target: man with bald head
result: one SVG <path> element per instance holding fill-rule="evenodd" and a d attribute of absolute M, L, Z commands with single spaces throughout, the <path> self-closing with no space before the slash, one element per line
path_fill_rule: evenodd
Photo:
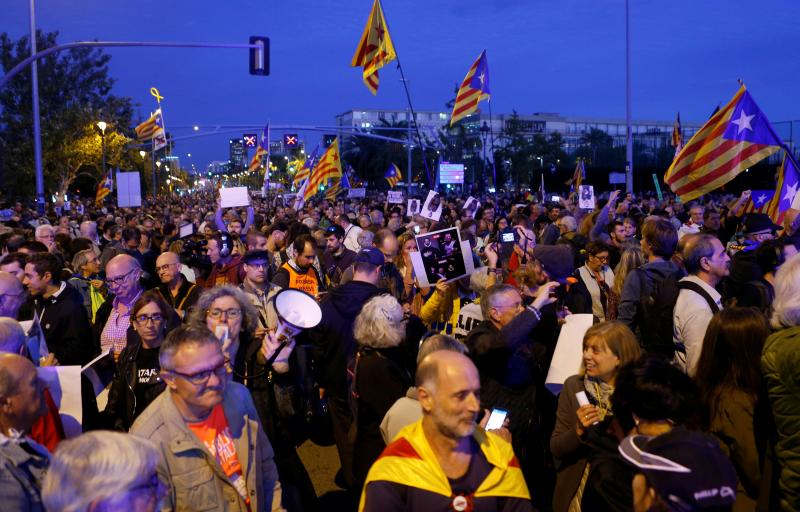
<path fill-rule="evenodd" d="M 92 341 L 92 330 L 82 298 L 77 290 L 60 278 L 62 268 L 60 261 L 55 255 L 48 253 L 38 253 L 31 256 L 26 262 L 23 283 L 29 291 L 34 312 L 39 318 L 41 326 L 48 348 L 62 365 L 83 365 L 89 362 L 95 353 Z"/>
<path fill-rule="evenodd" d="M 179 255 L 173 252 L 164 252 L 156 259 L 156 270 L 161 283 L 155 288 L 170 306 L 172 306 L 181 319 L 185 319 L 188 311 L 196 302 L 200 294 L 200 288 L 189 282 L 181 272 L 181 264 Z"/>
<path fill-rule="evenodd" d="M 43 385 L 39 378 L 35 367 L 30 361 L 16 354 L 2 353 L 0 357 L 0 442 L 0 496 L 4 509 L 18 511 L 44 511 L 40 496 L 41 486 L 50 459 L 48 450 L 24 435 L 46 411 L 45 402 L 43 398 Z"/>
<path fill-rule="evenodd" d="M 359 510 L 387 512 L 397 510 L 456 511 L 476 510 L 521 511 L 532 510 L 529 493 L 511 445 L 500 437 L 477 426 L 476 422 L 480 407 L 480 380 L 477 369 L 468 357 L 457 352 L 440 350 L 427 355 L 419 364 L 416 375 L 416 384 L 423 415 L 422 419 L 404 428 L 382 454 L 369 471 L 361 500 Z"/>
<path fill-rule="evenodd" d="M 85 221 L 80 224 L 79 231 L 81 237 L 86 238 L 92 241 L 95 245 L 100 246 L 100 241 L 98 236 L 97 227 L 97 223 L 93 221 Z"/>
<path fill-rule="evenodd" d="M 95 339 L 100 351 L 110 350 L 116 358 L 128 343 L 129 330 L 133 331 L 130 320 L 132 307 L 143 291 L 140 279 L 143 272 L 139 263 L 134 257 L 127 254 L 121 254 L 112 258 L 106 265 L 106 284 L 109 291 L 114 296 L 112 300 L 108 300 L 98 309 L 95 319 Z"/>

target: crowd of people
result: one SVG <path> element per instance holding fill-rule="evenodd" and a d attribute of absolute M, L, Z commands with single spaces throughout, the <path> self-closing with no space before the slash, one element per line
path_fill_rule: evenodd
<path fill-rule="evenodd" d="M 579 208 L 576 193 L 540 201 L 526 193 L 474 198 L 440 194 L 441 215 L 435 222 L 373 193 L 367 198 L 313 201 L 297 210 L 277 198 L 252 198 L 248 208 L 223 209 L 212 191 L 152 199 L 134 210 L 78 200 L 52 207 L 43 215 L 24 203 L 8 205 L 0 229 L 0 500 L 8 510 L 42 511 L 169 510 L 313 511 L 325 508 L 296 449 L 305 442 L 336 447 L 340 465 L 335 479 L 352 511 L 584 511 L 800 510 L 800 350 L 800 212 L 789 209 L 778 226 L 765 214 L 748 211 L 749 194 L 706 196 L 692 203 L 610 191 L 593 210 Z M 545 383 L 563 327 L 573 313 L 594 316 L 572 358 L 575 370 L 556 395 Z M 278 312 L 273 297 L 289 288 L 312 296 L 322 312 L 319 324 L 289 338 L 277 331 L 287 312 Z M 433 280 L 417 278 L 437 255 L 418 253 L 417 240 L 440 243 L 449 258 L 462 253 L 465 275 Z M 99 366 L 106 361 L 108 380 L 82 372 L 79 389 L 48 389 L 39 373 L 51 366 Z M 66 393 L 81 399 L 80 435 L 67 437 L 58 403 Z M 425 236 L 447 229 L 440 239 Z"/>

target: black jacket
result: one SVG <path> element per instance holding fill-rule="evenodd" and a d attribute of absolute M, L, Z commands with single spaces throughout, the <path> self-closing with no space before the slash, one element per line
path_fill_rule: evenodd
<path fill-rule="evenodd" d="M 164 299 L 172 308 L 184 311 L 184 320 L 188 318 L 190 309 L 194 306 L 203 290 L 198 286 L 189 282 L 185 277 L 181 276 L 182 283 L 179 288 L 177 296 L 173 297 L 167 284 L 161 283 L 155 288 Z"/>
<path fill-rule="evenodd" d="M 41 315 L 41 324 L 48 347 L 58 360 L 61 365 L 83 365 L 89 362 L 98 352 L 92 344 L 92 328 L 83 304 L 83 300 L 78 291 L 69 284 L 65 284 L 64 290 L 56 296 L 45 299 L 41 296 L 33 297 L 32 301 L 34 309 L 37 315 Z"/>
<path fill-rule="evenodd" d="M 351 281 L 332 290 L 321 300 L 322 320 L 318 326 L 304 333 L 314 346 L 315 373 L 318 384 L 331 396 L 343 398 L 347 396 L 347 383 L 346 379 L 347 363 L 353 359 L 358 348 L 352 332 L 355 319 L 365 303 L 380 292 L 379 288 L 370 283 L 359 281 Z"/>
<path fill-rule="evenodd" d="M 162 380 L 159 386 L 154 386 L 148 391 L 145 404 L 137 404 L 134 390 L 138 379 L 136 360 L 142 343 L 138 341 L 129 345 L 121 352 L 109 391 L 107 405 L 101 416 L 104 428 L 123 431 L 128 431 L 136 418 L 166 387 Z"/>

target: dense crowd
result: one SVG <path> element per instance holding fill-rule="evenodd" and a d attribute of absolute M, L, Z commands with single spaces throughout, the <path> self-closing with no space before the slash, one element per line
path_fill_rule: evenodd
<path fill-rule="evenodd" d="M 749 194 L 706 196 L 693 203 L 613 192 L 601 196 L 595 209 L 580 209 L 576 194 L 546 200 L 509 194 L 473 198 L 441 194 L 438 220 L 407 212 L 378 193 L 367 198 L 315 201 L 297 210 L 277 198 L 251 198 L 250 207 L 223 209 L 212 191 L 150 200 L 141 208 L 127 209 L 78 200 L 52 207 L 43 215 L 19 202 L 0 213 L 0 498 L 6 510 L 261 510 L 315 511 L 323 508 L 297 448 L 306 441 L 336 447 L 341 467 L 335 476 L 353 510 L 570 511 L 800 510 L 800 350 L 800 241 L 798 211 L 788 210 L 780 227 L 764 214 L 746 211 Z M 570 355 L 575 374 L 557 383 L 545 382 L 569 315 L 593 315 L 593 321 Z M 321 322 L 295 335 L 279 333 L 281 323 L 310 312 L 278 310 L 275 297 L 288 288 L 312 295 L 321 310 Z M 83 365 L 79 389 L 48 389 L 37 370 Z M 66 394 L 80 398 L 80 435 L 68 438 L 58 404 Z"/>

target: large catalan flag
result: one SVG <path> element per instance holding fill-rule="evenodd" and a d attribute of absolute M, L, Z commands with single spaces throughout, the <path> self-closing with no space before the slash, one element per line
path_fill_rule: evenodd
<path fill-rule="evenodd" d="M 459 120 L 471 114 L 477 110 L 478 104 L 481 101 L 489 98 L 490 94 L 489 85 L 489 74 L 485 49 L 470 68 L 457 93 L 454 108 L 451 116 L 450 127 Z"/>
<path fill-rule="evenodd" d="M 304 194 L 305 201 L 307 201 L 317 193 L 320 185 L 326 184 L 330 178 L 338 178 L 342 176 L 342 170 L 340 158 L 338 136 L 320 158 L 309 178 L 307 187 Z"/>
<path fill-rule="evenodd" d="M 777 224 L 782 225 L 784 214 L 790 208 L 799 208 L 799 204 L 798 191 L 800 191 L 800 171 L 796 162 L 790 152 L 784 150 L 784 157 L 778 173 L 777 186 L 767 212 L 771 219 Z"/>
<path fill-rule="evenodd" d="M 270 131 L 269 124 L 268 122 L 264 129 L 255 153 L 248 167 L 248 173 L 257 170 L 260 166 L 262 162 L 262 157 L 267 156 L 267 163 L 269 163 L 269 141 Z M 267 169 L 265 173 L 269 173 L 269 169 Z"/>
<path fill-rule="evenodd" d="M 135 127 L 136 136 L 139 141 L 148 141 L 152 140 L 154 145 L 154 150 L 156 150 L 166 146 L 166 141 L 163 118 L 161 109 L 159 107 L 146 121 Z"/>
<path fill-rule="evenodd" d="M 325 198 L 329 201 L 334 201 L 336 197 L 342 189 L 341 186 L 341 179 L 334 179 L 329 188 L 325 192 Z"/>
<path fill-rule="evenodd" d="M 311 170 L 317 157 L 317 154 L 319 149 L 319 145 L 317 145 L 309 157 L 305 159 L 304 163 L 296 172 L 293 179 L 293 184 L 298 188 L 303 181 L 309 178 Z"/>
<path fill-rule="evenodd" d="M 390 188 L 395 186 L 399 182 L 402 180 L 402 175 L 400 170 L 396 164 L 391 163 L 389 168 L 384 176 L 388 183 Z"/>
<path fill-rule="evenodd" d="M 377 94 L 379 83 L 378 70 L 391 61 L 396 59 L 396 56 L 379 0 L 374 0 L 371 12 L 358 46 L 350 64 L 354 67 L 363 67 L 362 75 L 364 83 L 373 95 Z"/>
<path fill-rule="evenodd" d="M 102 204 L 104 198 L 110 194 L 113 189 L 113 185 L 112 172 L 110 169 L 107 174 L 103 179 L 98 185 L 96 192 L 96 204 L 98 205 Z"/>
<path fill-rule="evenodd" d="M 665 175 L 665 181 L 676 194 L 684 201 L 691 200 L 720 187 L 731 180 L 747 168 L 778 151 L 782 143 L 766 117 L 756 104 L 743 85 L 728 104 L 713 115 L 689 141 L 676 157 Z"/>

